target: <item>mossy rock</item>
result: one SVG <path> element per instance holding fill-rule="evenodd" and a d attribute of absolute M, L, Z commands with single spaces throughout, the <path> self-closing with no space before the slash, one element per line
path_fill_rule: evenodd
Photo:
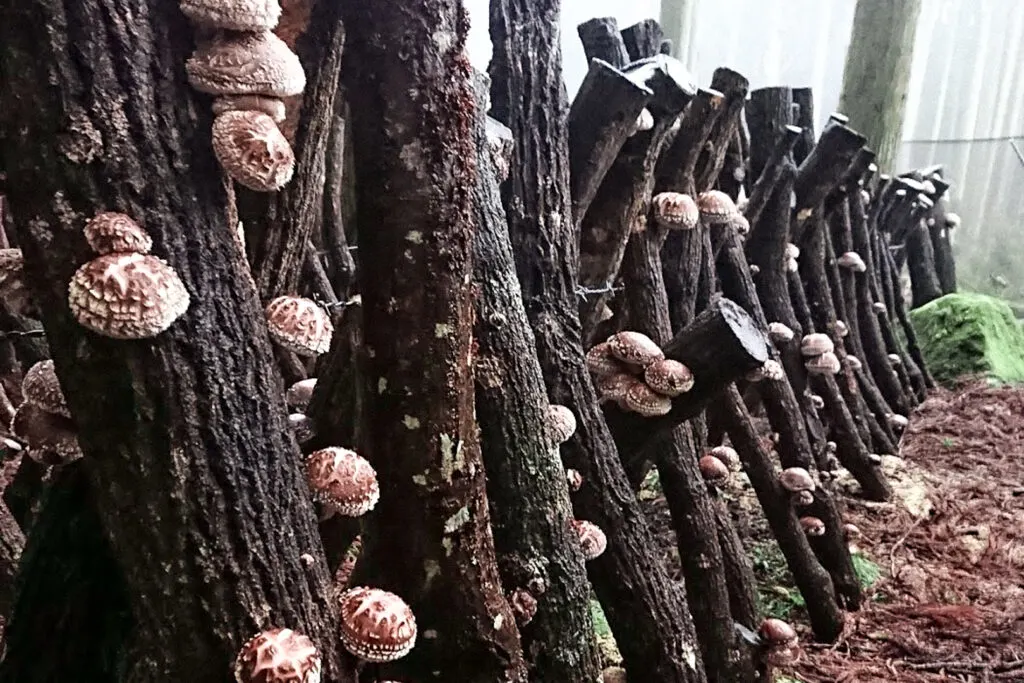
<path fill-rule="evenodd" d="M 1008 303 L 998 298 L 972 293 L 956 293 L 944 296 L 912 311 L 911 318 L 930 371 L 938 382 L 948 384 L 963 376 L 982 375 L 1001 383 L 1024 382 L 1024 329 L 1014 316 Z"/>

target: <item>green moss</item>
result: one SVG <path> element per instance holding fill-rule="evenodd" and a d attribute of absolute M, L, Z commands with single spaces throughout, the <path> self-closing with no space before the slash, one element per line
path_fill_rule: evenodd
<path fill-rule="evenodd" d="M 985 295 L 969 293 L 957 293 L 947 295 L 911 312 L 911 318 L 919 339 L 928 367 L 938 381 L 948 383 L 967 375 L 982 375 L 1001 383 L 1024 382 L 1024 330 L 1005 301 Z"/>
<path fill-rule="evenodd" d="M 591 599 L 590 604 L 594 625 L 594 629 L 603 666 L 619 665 L 622 659 L 602 607 L 597 599 Z"/>

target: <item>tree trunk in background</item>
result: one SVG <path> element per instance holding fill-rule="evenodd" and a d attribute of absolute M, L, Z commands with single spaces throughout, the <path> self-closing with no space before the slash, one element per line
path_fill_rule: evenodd
<path fill-rule="evenodd" d="M 373 181 L 357 184 L 357 222 L 366 227 L 358 236 L 366 354 L 364 432 L 359 447 L 379 472 L 381 499 L 366 525 L 363 554 L 352 577 L 356 585 L 367 578 L 407 599 L 416 616 L 420 637 L 411 655 L 383 668 L 389 677 L 489 683 L 526 681 L 526 671 L 515 619 L 502 592 L 495 556 L 477 425 L 475 420 L 472 256 L 475 222 L 473 193 L 476 182 L 475 100 L 469 63 L 463 52 L 469 22 L 461 0 L 375 0 L 344 0 L 344 18 L 349 37 L 344 74 L 351 107 L 356 177 Z"/>
<path fill-rule="evenodd" d="M 896 160 L 902 140 L 903 120 L 910 79 L 915 36 L 922 0 L 858 0 L 845 64 L 839 110 L 849 117 L 851 127 L 867 137 L 869 144 L 877 153 L 876 163 L 883 171 L 891 169 Z"/>
<path fill-rule="evenodd" d="M 80 434 L 93 505 L 123 579 L 134 622 L 119 679 L 142 683 L 172 680 L 218 683 L 228 680 L 238 647 L 258 630 L 285 625 L 309 635 L 324 653 L 327 678 L 337 676 L 337 626 L 327 598 L 330 582 L 299 452 L 286 419 L 283 388 L 275 366 L 261 306 L 246 275 L 232 228 L 225 224 L 225 194 L 211 148 L 209 98 L 196 96 L 186 82 L 183 65 L 193 48 L 192 31 L 174 0 L 40 0 L 29 2 L 2 1 L 0 30 L 5 88 L 0 95 L 0 139 L 27 277 L 34 288 L 58 374 Z M 153 237 L 154 253 L 170 262 L 191 294 L 191 308 L 166 332 L 150 340 L 119 342 L 87 332 L 68 314 L 67 284 L 77 267 L 89 258 L 80 229 L 99 210 L 121 210 L 133 216 Z M 19 658 L 38 658 L 38 642 L 7 653 L 4 666 L 16 667 Z"/>

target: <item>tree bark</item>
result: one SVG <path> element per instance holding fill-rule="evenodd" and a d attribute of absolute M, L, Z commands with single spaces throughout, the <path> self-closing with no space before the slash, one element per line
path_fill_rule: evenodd
<path fill-rule="evenodd" d="M 908 230 L 905 242 L 905 250 L 912 291 L 912 308 L 918 308 L 943 295 L 936 269 L 934 248 L 929 231 L 923 220 L 919 220 Z"/>
<path fill-rule="evenodd" d="M 25 536 L 7 506 L 0 499 L 0 623 L 4 620 L 10 612 L 13 597 L 14 585 L 14 579 L 25 542 Z M 0 631 L 0 638 L 2 638 L 2 631 Z"/>
<path fill-rule="evenodd" d="M 194 107 L 182 65 L 191 50 L 191 31 L 176 3 L 166 0 L 62 3 L 44 0 L 30 4 L 6 2 L 0 38 L 8 87 L 0 115 L 14 214 L 29 217 L 18 234 L 61 382 L 80 432 L 94 505 L 123 576 L 134 616 L 133 643 L 118 680 L 223 682 L 239 647 L 257 630 L 286 624 L 310 636 L 324 653 L 326 676 L 337 676 L 336 625 L 327 599 L 329 582 L 309 494 L 285 420 L 283 392 L 273 362 L 262 309 L 246 277 L 231 226 L 225 225 L 225 198 L 210 147 L 206 98 Z M 99 210 L 125 210 L 153 235 L 155 253 L 170 262 L 191 294 L 191 306 L 182 319 L 154 340 L 118 343 L 86 332 L 68 315 L 65 284 L 87 256 L 80 230 L 86 219 Z M 9 659 L 35 655 L 31 653 L 9 651 Z M 181 595 L 204 596 L 202 601 L 182 601 Z M 315 558 L 309 567 L 299 557 L 305 553 Z"/>
<path fill-rule="evenodd" d="M 365 406 L 361 451 L 377 469 L 381 499 L 363 534 L 363 551 L 352 578 L 356 585 L 369 578 L 406 599 L 416 615 L 418 630 L 432 636 L 420 639 L 410 655 L 383 668 L 387 674 L 487 683 L 526 680 L 526 669 L 515 619 L 502 591 L 496 563 L 475 414 L 472 331 L 473 317 L 472 254 L 475 225 L 473 189 L 477 181 L 474 132 L 475 102 L 469 64 L 463 53 L 468 27 L 467 11 L 458 0 L 427 0 L 414 6 L 400 0 L 345 0 L 343 16 L 350 37 L 344 77 L 351 104 L 356 176 L 378 180 L 372 184 L 357 183 L 357 223 L 374 229 L 358 231 L 366 365 L 362 383 Z"/>

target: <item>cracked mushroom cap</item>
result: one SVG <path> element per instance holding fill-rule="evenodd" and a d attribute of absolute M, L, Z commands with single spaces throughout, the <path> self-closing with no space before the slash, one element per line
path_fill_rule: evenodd
<path fill-rule="evenodd" d="M 324 353 L 329 349 L 334 329 L 328 312 L 311 300 L 302 297 L 286 295 L 275 298 L 266 306 L 265 313 L 271 338 L 281 346 L 301 356 L 316 356 Z"/>
<path fill-rule="evenodd" d="M 655 391 L 645 383 L 636 381 L 626 391 L 625 395 L 621 402 L 625 409 L 645 417 L 654 417 L 666 415 L 671 411 L 672 405 L 671 398 Z"/>
<path fill-rule="evenodd" d="M 557 444 L 561 444 L 569 440 L 575 432 L 577 428 L 577 421 L 575 416 L 571 409 L 563 405 L 557 404 L 550 404 L 548 407 L 547 418 L 547 425 L 552 437 Z"/>
<path fill-rule="evenodd" d="M 285 102 L 279 98 L 256 95 L 225 95 L 216 98 L 212 105 L 212 111 L 215 117 L 228 111 L 256 111 L 267 115 L 278 125 L 286 119 L 287 112 Z"/>
<path fill-rule="evenodd" d="M 779 481 L 783 488 L 791 493 L 802 491 L 813 491 L 815 488 L 815 483 L 809 472 L 805 468 L 799 467 L 791 467 L 783 470 L 779 477 Z"/>
<path fill-rule="evenodd" d="M 824 535 L 826 528 L 824 522 L 819 518 L 811 516 L 804 516 L 799 518 L 799 521 L 804 532 L 808 536 L 816 537 Z"/>
<path fill-rule="evenodd" d="M 321 656 L 311 639 L 290 629 L 279 628 L 262 632 L 245 643 L 237 655 L 234 670 L 236 683 L 319 683 L 321 679 Z"/>
<path fill-rule="evenodd" d="M 78 443 L 75 425 L 71 419 L 47 411 L 29 402 L 24 402 L 15 412 L 10 428 L 13 435 L 28 444 L 28 456 L 42 465 L 55 465 L 66 464 L 81 458 L 83 454 Z"/>
<path fill-rule="evenodd" d="M 828 335 L 823 333 L 814 333 L 804 336 L 801 342 L 801 352 L 803 356 L 808 357 L 819 356 L 826 353 L 830 353 L 834 352 L 834 343 Z"/>
<path fill-rule="evenodd" d="M 595 381 L 595 387 L 599 394 L 602 400 L 613 401 L 620 403 L 625 400 L 626 395 L 630 388 L 636 384 L 642 384 L 644 383 L 631 374 L 627 373 L 619 373 L 597 378 Z"/>
<path fill-rule="evenodd" d="M 633 331 L 621 331 L 606 339 L 612 356 L 635 367 L 645 368 L 652 363 L 665 357 L 663 352 L 656 342 L 644 334 Z"/>
<path fill-rule="evenodd" d="M 600 556 L 605 550 L 607 546 L 607 538 L 604 532 L 594 523 L 587 521 L 574 519 L 570 522 L 579 540 L 585 560 L 592 560 Z"/>
<path fill-rule="evenodd" d="M 719 190 L 709 190 L 699 194 L 697 198 L 697 205 L 699 209 L 701 218 L 707 225 L 715 225 L 727 222 L 735 214 L 739 213 L 735 203 L 729 195 Z"/>
<path fill-rule="evenodd" d="M 820 355 L 806 359 L 805 364 L 805 368 L 810 374 L 823 375 L 836 375 L 841 369 L 841 364 L 837 356 L 831 352 L 827 352 Z"/>
<path fill-rule="evenodd" d="M 711 455 L 701 457 L 698 463 L 699 469 L 704 480 L 711 483 L 718 483 L 727 480 L 730 475 L 730 468 L 718 458 Z"/>
<path fill-rule="evenodd" d="M 867 267 L 861 256 L 855 252 L 850 251 L 843 254 L 837 258 L 837 263 L 840 267 L 847 268 L 859 273 L 866 272 Z"/>
<path fill-rule="evenodd" d="M 92 250 L 98 254 L 102 255 L 120 252 L 132 252 L 142 254 L 148 254 L 152 247 L 152 239 L 149 234 L 130 217 L 124 213 L 114 212 L 102 212 L 97 214 L 87 222 L 83 230 L 87 242 Z"/>
<path fill-rule="evenodd" d="M 267 97 L 285 98 L 301 94 L 307 83 L 301 63 L 285 42 L 269 31 L 234 34 L 219 34 L 216 39 L 199 47 L 186 63 L 186 69 L 190 85 L 198 91 L 214 95 L 261 95 Z"/>
<path fill-rule="evenodd" d="M 187 18 L 195 24 L 208 28 L 247 32 L 270 31 L 276 27 L 282 12 L 279 0 L 180 0 L 180 7 Z"/>
<path fill-rule="evenodd" d="M 774 618 L 768 618 L 763 621 L 759 629 L 759 634 L 764 641 L 769 645 L 775 647 L 792 645 L 797 639 L 797 635 L 794 629 L 786 622 L 780 619 Z"/>
<path fill-rule="evenodd" d="M 851 370 L 855 371 L 859 371 L 863 368 L 863 364 L 861 360 L 855 356 L 847 354 L 846 361 Z"/>
<path fill-rule="evenodd" d="M 571 492 L 579 491 L 583 484 L 584 480 L 582 474 L 576 469 L 569 468 L 565 470 L 566 479 L 568 487 Z"/>
<path fill-rule="evenodd" d="M 729 469 L 738 469 L 742 463 L 736 450 L 729 446 L 720 445 L 713 448 L 709 451 L 709 455 L 718 459 L 724 463 Z"/>
<path fill-rule="evenodd" d="M 100 256 L 79 268 L 70 281 L 68 291 L 70 310 L 79 324 L 101 335 L 116 339 L 142 339 L 156 336 L 171 326 L 189 307 L 190 297 L 178 275 L 167 263 L 158 257 L 136 253 L 115 253 Z"/>
<path fill-rule="evenodd" d="M 26 285 L 24 274 L 24 263 L 22 250 L 14 248 L 0 249 L 0 299 L 7 303 L 14 313 L 32 317 L 36 317 L 31 293 Z"/>
<path fill-rule="evenodd" d="M 315 499 L 343 516 L 358 517 L 373 509 L 379 500 L 380 491 L 376 473 L 371 464 L 352 450 L 338 447 L 330 447 L 312 452 L 306 459 L 306 471 L 307 481 Z"/>
<path fill-rule="evenodd" d="M 663 192 L 654 196 L 652 203 L 654 219 L 659 225 L 669 229 L 689 230 L 694 228 L 698 225 L 701 214 L 696 202 L 687 194 L 672 192 Z"/>
<path fill-rule="evenodd" d="M 815 499 L 812 491 L 808 490 L 801 490 L 803 491 L 798 491 L 791 494 L 791 500 L 794 505 L 804 507 L 812 505 Z"/>
<path fill-rule="evenodd" d="M 310 378 L 296 382 L 289 387 L 286 393 L 286 401 L 289 407 L 298 411 L 304 411 L 307 407 L 312 396 L 317 382 L 317 378 Z"/>
<path fill-rule="evenodd" d="M 601 342 L 590 349 L 585 356 L 588 370 L 594 378 L 613 376 L 612 375 L 630 372 L 633 368 L 612 354 L 610 342 Z"/>
<path fill-rule="evenodd" d="M 795 244 L 791 243 L 787 243 L 785 249 L 785 258 L 790 259 L 798 259 L 800 254 L 800 249 Z"/>
<path fill-rule="evenodd" d="M 838 335 L 842 338 L 848 337 L 849 330 L 847 325 L 841 320 L 835 320 L 835 328 Z"/>
<path fill-rule="evenodd" d="M 793 339 L 795 335 L 794 331 L 789 327 L 783 323 L 779 322 L 771 322 L 768 326 L 768 331 L 770 340 L 777 344 L 787 343 Z"/>
<path fill-rule="evenodd" d="M 652 363 L 645 368 L 644 379 L 648 386 L 656 392 L 665 396 L 672 397 L 678 396 L 689 391 L 693 388 L 695 381 L 692 371 L 683 363 L 669 359 L 661 359 Z"/>
<path fill-rule="evenodd" d="M 415 646 L 417 635 L 417 627 L 414 615 L 408 604 L 395 594 L 379 589 L 367 587 L 356 587 L 346 591 L 340 596 L 341 640 L 345 648 L 355 656 L 368 662 L 381 663 L 397 660 L 408 654 Z"/>
<path fill-rule="evenodd" d="M 47 359 L 36 363 L 26 372 L 22 382 L 22 393 L 25 400 L 47 412 L 67 418 L 71 417 L 66 401 L 56 374 L 53 360 Z"/>
<path fill-rule="evenodd" d="M 290 426 L 297 441 L 300 445 L 308 442 L 316 435 L 315 426 L 312 419 L 302 413 L 297 412 L 288 415 L 288 421 Z"/>
<path fill-rule="evenodd" d="M 212 128 L 212 139 L 215 156 L 227 175 L 248 189 L 259 192 L 275 192 L 285 185 L 293 178 L 295 163 L 294 152 L 284 135 L 270 116 L 258 111 L 246 110 L 222 112 L 214 121 Z"/>

